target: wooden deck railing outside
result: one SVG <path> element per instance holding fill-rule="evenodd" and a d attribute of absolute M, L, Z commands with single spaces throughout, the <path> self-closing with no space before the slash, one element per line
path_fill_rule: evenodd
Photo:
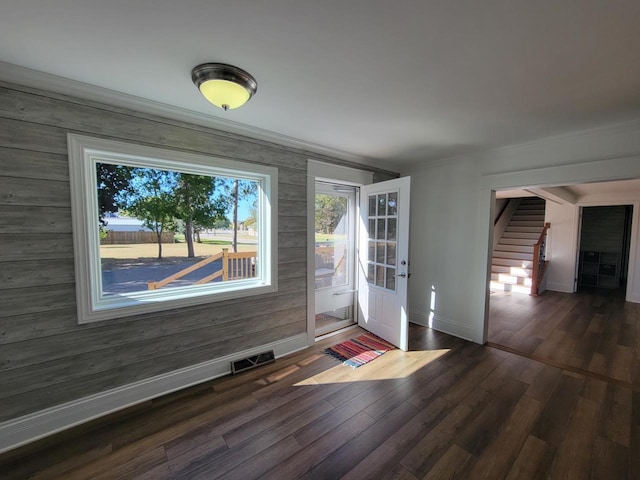
<path fill-rule="evenodd" d="M 186 268 L 162 280 L 155 282 L 148 282 L 148 290 L 155 290 L 163 287 L 215 261 L 222 259 L 222 269 L 215 272 L 194 282 L 195 285 L 206 284 L 218 278 L 222 277 L 222 281 L 234 280 L 246 278 L 251 278 L 256 276 L 255 261 L 257 253 L 255 251 L 247 252 L 229 252 L 229 248 L 225 248 L 219 253 L 206 258 L 201 261 Z"/>

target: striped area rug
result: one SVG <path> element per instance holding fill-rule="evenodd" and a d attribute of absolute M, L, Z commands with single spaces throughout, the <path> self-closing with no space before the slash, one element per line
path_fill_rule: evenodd
<path fill-rule="evenodd" d="M 395 349 L 395 346 L 376 336 L 370 333 L 367 333 L 325 349 L 324 352 L 343 362 L 343 364 L 356 368 L 370 362 L 390 350 Z"/>

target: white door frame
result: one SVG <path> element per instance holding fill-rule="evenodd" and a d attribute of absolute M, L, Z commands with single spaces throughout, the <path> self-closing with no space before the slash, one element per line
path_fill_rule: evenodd
<path fill-rule="evenodd" d="M 573 289 L 573 293 L 577 292 L 579 281 L 580 252 L 580 247 L 582 231 L 583 206 L 577 206 L 577 218 L 575 230 L 576 230 L 576 238 L 574 239 L 575 247 L 575 256 Z"/>
<path fill-rule="evenodd" d="M 311 347 L 315 342 L 315 221 L 315 181 L 320 180 L 347 185 L 358 186 L 367 185 L 373 183 L 373 172 L 346 167 L 312 160 L 308 160 L 307 175 L 307 344 Z M 358 312 L 356 307 L 353 312 Z"/>
<path fill-rule="evenodd" d="M 568 165 L 546 167 L 507 173 L 487 174 L 482 176 L 478 208 L 478 218 L 490 219 L 495 201 L 495 191 L 524 188 L 533 185 L 537 187 L 557 186 L 640 178 L 640 156 L 627 157 L 576 163 Z M 492 254 L 491 244 L 492 240 L 493 222 L 487 221 L 481 223 L 477 239 L 478 251 L 486 253 L 478 255 L 477 284 L 485 287 L 472 301 L 482 316 L 479 322 L 474 324 L 476 336 L 473 340 L 482 344 L 487 342 L 489 313 L 489 290 L 490 266 Z M 639 302 L 640 298 L 631 297 L 631 293 L 634 289 L 636 268 L 635 270 L 638 229 L 637 221 L 639 213 L 636 213 L 634 205 L 630 259 L 626 301 Z"/>

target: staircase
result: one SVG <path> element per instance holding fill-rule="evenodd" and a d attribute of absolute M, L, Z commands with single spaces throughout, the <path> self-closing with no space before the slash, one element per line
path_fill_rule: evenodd
<path fill-rule="evenodd" d="M 537 197 L 529 197 L 521 200 L 493 253 L 490 288 L 494 291 L 508 291 L 531 294 L 533 257 L 533 246 L 537 241 L 544 227 L 545 211 L 545 201 Z"/>

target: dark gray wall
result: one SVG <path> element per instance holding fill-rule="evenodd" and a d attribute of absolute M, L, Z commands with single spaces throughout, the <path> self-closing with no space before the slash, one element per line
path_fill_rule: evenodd
<path fill-rule="evenodd" d="M 94 393 L 301 333 L 306 330 L 306 172 L 308 158 L 355 167 L 361 166 L 203 127 L 17 86 L 0 83 L 0 422 Z M 279 167 L 279 289 L 276 293 L 78 326 L 76 315 L 73 252 L 66 136 L 69 131 L 77 133 Z M 396 177 L 393 173 L 373 169 L 375 181 Z"/>
<path fill-rule="evenodd" d="M 510 199 L 506 198 L 502 199 L 498 198 L 496 198 L 495 203 L 494 219 L 494 224 L 495 224 L 501 215 L 508 203 L 509 203 Z"/>
<path fill-rule="evenodd" d="M 596 251 L 622 253 L 626 221 L 625 206 L 598 206 L 596 207 L 583 207 L 582 212 L 582 221 L 580 245 L 580 250 L 585 251 Z"/>

